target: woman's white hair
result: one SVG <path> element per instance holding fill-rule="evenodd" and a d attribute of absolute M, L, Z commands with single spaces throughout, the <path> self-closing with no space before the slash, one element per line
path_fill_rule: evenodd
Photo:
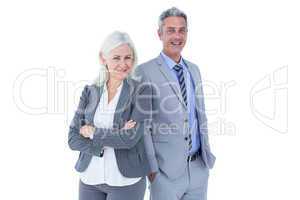
<path fill-rule="evenodd" d="M 137 53 L 133 43 L 130 37 L 127 33 L 118 31 L 114 31 L 113 33 L 109 34 L 103 42 L 101 47 L 99 57 L 101 53 L 104 58 L 107 58 L 110 51 L 121 45 L 126 44 L 127 44 L 132 51 L 133 53 L 133 67 L 129 75 L 131 77 L 136 67 L 137 63 Z M 94 84 L 95 84 L 100 87 L 101 86 L 105 84 L 105 83 L 108 79 L 108 72 L 107 68 L 104 64 L 100 64 L 100 68 L 98 77 L 94 80 Z"/>

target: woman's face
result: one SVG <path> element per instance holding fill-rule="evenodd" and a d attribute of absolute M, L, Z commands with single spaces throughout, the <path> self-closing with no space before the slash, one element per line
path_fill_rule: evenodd
<path fill-rule="evenodd" d="M 124 44 L 117 47 L 110 51 L 108 55 L 104 58 L 102 55 L 101 57 L 103 64 L 107 66 L 109 74 L 109 78 L 111 79 L 124 80 L 132 70 L 134 61 L 133 51 L 132 50 L 127 44 Z"/>

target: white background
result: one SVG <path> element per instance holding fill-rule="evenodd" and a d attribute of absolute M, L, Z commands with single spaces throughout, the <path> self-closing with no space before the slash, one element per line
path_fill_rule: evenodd
<path fill-rule="evenodd" d="M 139 64 L 159 55 L 161 44 L 156 33 L 158 16 L 164 10 L 172 6 L 176 6 L 186 12 L 189 18 L 189 39 L 182 55 L 199 66 L 204 80 L 210 132 L 210 140 L 213 151 L 218 158 L 215 167 L 210 174 L 208 196 L 210 200 L 219 200 L 223 199 L 240 200 L 286 199 L 295 200 L 300 198 L 299 191 L 300 168 L 299 157 L 299 127 L 296 128 L 299 110 L 299 57 L 300 53 L 299 6 L 296 1 L 238 0 L 223 1 L 219 0 L 201 1 L 192 0 L 162 1 L 100 1 L 57 0 L 47 1 L 30 0 L 12 0 L 0 2 L 0 43 L 1 93 L 0 184 L 0 199 L 42 199 L 46 200 L 61 199 L 77 199 L 78 191 L 78 177 L 73 167 L 79 153 L 70 151 L 67 144 L 68 125 L 74 113 L 82 87 L 96 76 L 98 69 L 98 52 L 102 41 L 106 35 L 114 30 L 126 31 L 131 35 L 139 54 Z M 145 200 L 149 196 L 147 190 Z"/>

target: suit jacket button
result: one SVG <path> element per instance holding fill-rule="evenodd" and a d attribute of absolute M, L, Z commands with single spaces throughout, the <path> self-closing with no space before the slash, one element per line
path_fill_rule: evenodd
<path fill-rule="evenodd" d="M 188 137 L 183 138 L 187 141 L 188 139 Z"/>

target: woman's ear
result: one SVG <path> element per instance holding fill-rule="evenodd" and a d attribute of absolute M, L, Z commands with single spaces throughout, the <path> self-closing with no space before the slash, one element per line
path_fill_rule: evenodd
<path fill-rule="evenodd" d="M 100 52 L 99 55 L 100 64 L 105 65 L 106 65 L 106 61 L 104 57 L 102 52 Z"/>

